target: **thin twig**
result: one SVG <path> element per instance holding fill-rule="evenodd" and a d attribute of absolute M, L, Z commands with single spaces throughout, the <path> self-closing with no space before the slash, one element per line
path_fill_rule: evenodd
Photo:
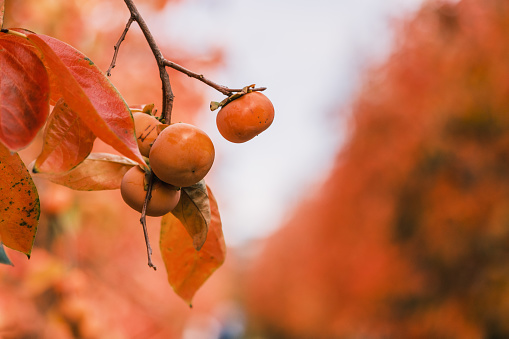
<path fill-rule="evenodd" d="M 129 29 L 131 25 L 135 18 L 131 15 L 122 34 L 114 47 L 114 53 L 112 61 L 106 73 L 107 76 L 111 76 L 111 70 L 115 67 L 116 61 L 121 43 L 123 42 Z"/>
<path fill-rule="evenodd" d="M 220 85 L 206 78 L 201 74 L 196 73 L 189 70 L 171 61 L 164 59 L 163 61 L 166 66 L 176 70 L 200 81 L 215 89 L 223 94 L 227 96 L 231 96 L 235 92 L 241 92 L 243 89 L 229 89 L 228 87 Z M 267 88 L 263 87 L 259 87 L 261 88 L 255 88 L 251 91 L 263 91 Z"/>
<path fill-rule="evenodd" d="M 138 24 L 143 33 L 148 44 L 156 59 L 159 70 L 162 83 L 163 96 L 162 113 L 162 117 L 164 117 L 164 121 L 167 125 L 171 123 L 171 114 L 173 106 L 174 95 L 171 86 L 169 77 L 164 64 L 164 57 L 158 46 L 147 25 L 134 4 L 133 0 L 124 0 L 124 1 L 130 12 L 132 17 Z"/>
<path fill-rule="evenodd" d="M 142 209 L 140 220 L 142 225 L 146 244 L 148 261 L 148 266 L 156 270 L 157 268 L 152 262 L 151 257 L 152 253 L 152 249 L 150 244 L 146 222 L 146 212 L 148 204 L 151 198 L 154 181 L 154 176 L 153 172 L 150 172 L 148 186 L 146 195 Z"/>

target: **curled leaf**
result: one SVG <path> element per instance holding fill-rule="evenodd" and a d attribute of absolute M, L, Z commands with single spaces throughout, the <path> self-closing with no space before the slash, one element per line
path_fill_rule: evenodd
<path fill-rule="evenodd" d="M 194 296 L 197 291 L 212 274 L 218 268 L 222 265 L 225 259 L 226 251 L 226 247 L 222 231 L 222 227 L 219 213 L 217 203 L 209 188 L 207 186 L 207 193 L 209 198 L 211 210 L 211 219 L 208 230 L 207 239 L 200 251 L 195 250 L 192 241 L 180 220 L 171 213 L 169 213 L 162 218 L 160 240 L 160 248 L 167 272 L 169 282 L 175 292 L 179 296 L 190 305 Z"/>
<path fill-rule="evenodd" d="M 142 105 L 142 112 L 149 114 L 153 114 L 153 110 L 155 106 L 155 104 L 153 103 L 150 104 Z"/>
<path fill-rule="evenodd" d="M 210 103 L 210 110 L 212 111 L 216 110 L 221 107 L 221 103 L 220 102 L 212 101 Z"/>
<path fill-rule="evenodd" d="M 105 153 L 91 153 L 82 163 L 73 169 L 65 173 L 56 173 L 52 174 L 44 173 L 34 173 L 35 177 L 41 177 L 57 184 L 65 186 L 75 190 L 86 191 L 111 190 L 120 188 L 121 181 L 125 173 L 134 166 L 139 164 L 125 157 L 117 155 Z M 34 162 L 28 167 L 33 169 Z"/>
<path fill-rule="evenodd" d="M 75 112 L 70 109 L 62 98 L 56 104 L 47 122 L 45 131 L 43 148 L 35 163 L 33 170 L 34 172 L 57 173 L 67 172 L 78 165 L 89 155 L 92 150 L 93 144 L 96 137 Z"/>
<path fill-rule="evenodd" d="M 175 208 L 171 213 L 180 220 L 193 241 L 193 245 L 196 250 L 200 250 L 205 242 L 207 236 L 209 223 L 211 218 L 209 198 L 206 185 L 204 180 L 202 180 L 193 186 L 182 188 L 181 195 L 179 202 Z"/>
<path fill-rule="evenodd" d="M 27 169 L 17 153 L 12 154 L 6 147 L 0 144 L 0 175 L 2 179 L 0 181 L 0 237 L 4 245 L 8 247 L 26 254 L 30 255 L 36 233 L 40 212 L 40 207 L 38 194 L 37 190 Z"/>

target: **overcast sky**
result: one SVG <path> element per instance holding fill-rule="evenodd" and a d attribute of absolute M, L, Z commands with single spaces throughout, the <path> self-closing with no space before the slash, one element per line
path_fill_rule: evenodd
<path fill-rule="evenodd" d="M 211 48 L 219 46 L 225 51 L 225 65 L 216 74 L 206 74 L 216 82 L 234 88 L 254 83 L 268 88 L 265 93 L 275 105 L 275 119 L 273 125 L 259 136 L 244 144 L 233 144 L 225 141 L 216 130 L 214 113 L 205 112 L 200 123 L 213 140 L 217 150 L 216 162 L 208 178 L 219 204 L 226 240 L 229 245 L 240 245 L 251 239 L 268 235 L 282 223 L 300 199 L 316 191 L 328 172 L 344 138 L 349 101 L 359 81 L 359 76 L 365 66 L 381 60 L 389 53 L 391 41 L 391 21 L 415 10 L 422 0 L 259 0 L 255 1 L 233 0 L 191 0 L 169 5 L 153 25 L 165 28 L 156 30 L 196 53 L 204 53 Z M 217 100 L 223 97 L 213 90 L 208 90 L 209 100 Z"/>

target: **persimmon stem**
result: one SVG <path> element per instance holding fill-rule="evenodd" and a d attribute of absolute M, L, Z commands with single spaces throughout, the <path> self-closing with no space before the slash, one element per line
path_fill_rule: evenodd
<path fill-rule="evenodd" d="M 106 73 L 107 76 L 111 76 L 111 71 L 116 65 L 116 61 L 121 43 L 123 42 L 131 25 L 134 20 L 134 16 L 131 16 L 128 21 L 124 30 L 122 34 L 117 42 L 114 47 L 114 53 L 113 58 L 109 67 Z"/>
<path fill-rule="evenodd" d="M 157 268 L 152 262 L 151 256 L 152 254 L 152 250 L 149 239 L 147 227 L 146 222 L 146 212 L 148 204 L 151 198 L 153 185 L 154 181 L 154 175 L 151 170 L 149 177 L 148 187 L 141 214 L 140 221 L 142 225 L 145 239 L 147 252 L 148 262 L 148 266 L 156 270 Z"/>

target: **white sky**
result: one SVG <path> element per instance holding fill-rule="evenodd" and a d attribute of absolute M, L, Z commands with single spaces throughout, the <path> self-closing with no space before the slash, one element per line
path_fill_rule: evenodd
<path fill-rule="evenodd" d="M 324 179 L 340 146 L 344 133 L 341 129 L 345 122 L 348 104 L 364 66 L 382 58 L 388 53 L 391 39 L 390 20 L 416 9 L 423 0 L 259 0 L 255 1 L 235 0 L 191 0 L 169 5 L 157 20 L 150 22 L 150 26 L 158 26 L 156 40 L 168 38 L 197 53 L 205 53 L 216 45 L 222 47 L 226 55 L 225 66 L 215 74 L 204 74 L 215 81 L 232 88 L 238 88 L 252 83 L 269 88 L 265 93 L 272 101 L 276 110 L 274 124 L 258 137 L 244 144 L 232 144 L 221 138 L 215 126 L 215 114 L 205 111 L 201 126 L 212 139 L 216 147 L 216 161 L 208 178 L 219 204 L 227 244 L 231 246 L 241 245 L 246 241 L 268 235 L 279 226 L 299 200 L 314 191 L 314 187 Z M 210 89 L 210 100 L 222 99 L 222 95 Z"/>

